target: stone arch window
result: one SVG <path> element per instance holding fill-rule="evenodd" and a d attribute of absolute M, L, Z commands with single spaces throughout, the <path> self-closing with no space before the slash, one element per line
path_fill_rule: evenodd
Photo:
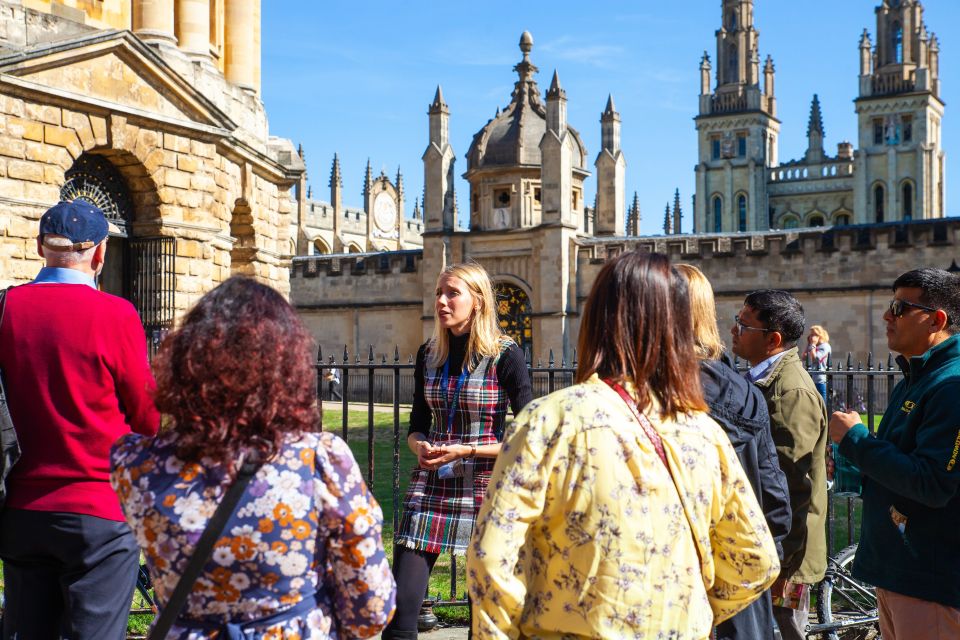
<path fill-rule="evenodd" d="M 712 198 L 712 214 L 713 218 L 712 231 L 716 233 L 722 232 L 723 204 L 723 200 L 721 196 L 717 195 Z M 711 226 L 708 221 L 708 230 Z"/>
<path fill-rule="evenodd" d="M 730 83 L 735 83 L 739 82 L 739 71 L 738 50 L 736 44 L 732 43 L 728 47 L 727 57 L 728 67 L 728 76 L 727 81 Z"/>
<path fill-rule="evenodd" d="M 330 247 L 327 244 L 322 237 L 319 237 L 314 240 L 314 251 L 315 255 L 323 255 L 331 253 Z"/>
<path fill-rule="evenodd" d="M 532 346 L 531 307 L 529 297 L 522 287 L 509 282 L 497 282 L 494 286 L 494 292 L 497 303 L 497 309 L 498 323 L 502 331 L 508 335 L 522 348 Z"/>
<path fill-rule="evenodd" d="M 834 219 L 834 224 L 840 226 L 851 225 L 851 215 L 846 212 L 836 213 Z"/>
<path fill-rule="evenodd" d="M 745 194 L 738 194 L 737 199 L 738 225 L 738 231 L 743 232 L 747 231 L 747 198 Z"/>
<path fill-rule="evenodd" d="M 797 216 L 792 214 L 788 214 L 783 217 L 782 222 L 782 227 L 785 229 L 792 229 L 799 228 L 800 224 L 800 220 Z"/>
<path fill-rule="evenodd" d="M 808 226 L 813 227 L 820 227 L 825 226 L 825 219 L 823 215 L 819 213 L 813 213 L 809 219 Z"/>
<path fill-rule="evenodd" d="M 875 222 L 880 223 L 884 222 L 885 213 L 884 209 L 885 203 L 885 190 L 883 184 L 878 184 L 873 188 Z"/>
<path fill-rule="evenodd" d="M 903 220 L 907 221 L 912 220 L 914 212 L 914 191 L 913 182 L 906 180 L 902 183 L 901 190 L 901 208 Z"/>
<path fill-rule="evenodd" d="M 87 201 L 101 209 L 108 221 L 116 227 L 113 234 L 128 237 L 133 218 L 133 206 L 126 182 L 122 175 L 106 157 L 85 153 L 78 158 L 72 167 L 65 172 L 65 181 L 60 191 L 60 199 L 68 201 L 78 199 Z"/>
<path fill-rule="evenodd" d="M 363 253 L 363 249 L 357 244 L 352 242 L 349 246 L 348 251 L 350 253 Z"/>
<path fill-rule="evenodd" d="M 898 22 L 893 22 L 891 27 L 892 36 L 891 41 L 892 48 L 891 49 L 893 56 L 892 62 L 899 64 L 903 64 L 903 30 L 901 24 Z"/>

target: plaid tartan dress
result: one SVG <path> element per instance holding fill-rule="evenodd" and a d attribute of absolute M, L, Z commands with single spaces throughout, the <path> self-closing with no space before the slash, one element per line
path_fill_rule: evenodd
<path fill-rule="evenodd" d="M 469 543 L 474 523 L 487 488 L 495 462 L 494 458 L 462 459 L 464 467 L 460 477 L 440 479 L 436 471 L 414 468 L 404 501 L 404 510 L 394 543 L 413 549 L 432 553 L 451 552 L 463 555 Z M 448 407 L 452 406 L 460 372 L 450 371 L 446 386 L 442 385 L 442 368 L 434 369 L 426 368 L 424 372 L 425 398 L 434 416 L 429 438 L 434 444 L 456 439 L 463 444 L 487 445 L 501 442 L 503 433 L 494 433 L 495 415 L 507 413 L 508 395 L 498 382 L 496 368 L 500 357 L 513 342 L 507 338 L 501 341 L 500 352 L 495 356 L 484 357 L 464 381 L 456 403 L 451 431 L 448 435 Z"/>

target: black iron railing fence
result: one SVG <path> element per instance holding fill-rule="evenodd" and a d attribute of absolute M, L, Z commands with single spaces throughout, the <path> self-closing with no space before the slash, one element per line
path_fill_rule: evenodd
<path fill-rule="evenodd" d="M 331 406 L 339 413 L 339 424 L 324 423 L 324 429 L 339 431 L 347 442 L 361 437 L 365 441 L 366 460 L 358 460 L 371 487 L 376 486 L 386 460 L 377 460 L 374 444 L 377 438 L 375 414 L 390 413 L 389 425 L 379 427 L 391 431 L 392 440 L 390 465 L 391 479 L 392 514 L 386 513 L 395 531 L 401 516 L 401 448 L 406 446 L 407 421 L 413 394 L 413 356 L 401 359 L 399 348 L 395 348 L 391 359 L 384 352 L 376 356 L 372 345 L 364 358 L 358 352 L 351 357 L 345 347 L 341 358 L 330 356 L 325 359 L 321 349 L 316 363 L 319 399 L 328 416 Z M 825 376 L 827 414 L 848 408 L 864 415 L 864 423 L 874 432 L 896 384 L 903 376 L 890 354 L 884 362 L 869 354 L 866 363 L 848 354 L 844 361 L 828 360 L 826 368 L 818 369 L 808 361 L 807 368 L 811 376 Z M 859 495 L 832 488 L 829 494 L 828 547 L 832 551 L 857 541 L 859 533 Z M 570 364 L 563 358 L 557 360 L 551 350 L 545 363 L 539 359 L 534 365 L 528 350 L 527 359 L 535 398 L 572 385 L 577 364 L 576 353 Z M 451 558 L 451 576 L 449 597 L 436 597 L 434 606 L 466 605 L 466 594 L 457 594 L 457 557 Z M 737 361 L 738 369 L 745 370 L 750 367 L 745 362 Z M 366 416 L 358 426 L 356 417 L 358 412 Z M 328 374 L 335 371 L 337 381 L 332 381 Z"/>

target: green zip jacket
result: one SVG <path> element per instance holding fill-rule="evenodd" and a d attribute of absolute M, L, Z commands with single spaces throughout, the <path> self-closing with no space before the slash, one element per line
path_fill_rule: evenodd
<path fill-rule="evenodd" d="M 875 438 L 862 423 L 855 425 L 840 443 L 840 451 L 859 467 L 864 477 L 862 487 L 863 506 L 861 538 L 853 567 L 853 575 L 861 580 L 896 593 L 960 608 L 960 464 L 960 336 L 955 335 L 918 357 L 897 359 L 906 377 L 895 387 Z"/>
<path fill-rule="evenodd" d="M 772 436 L 777 450 L 780 466 L 787 479 L 792 516 L 790 532 L 782 542 L 783 556 L 781 576 L 795 582 L 814 584 L 823 579 L 827 565 L 826 522 L 828 505 L 825 456 L 827 436 L 826 412 L 823 400 L 799 358 L 797 348 L 790 349 L 778 360 L 769 373 L 755 383 L 764 395 L 769 409 Z"/>

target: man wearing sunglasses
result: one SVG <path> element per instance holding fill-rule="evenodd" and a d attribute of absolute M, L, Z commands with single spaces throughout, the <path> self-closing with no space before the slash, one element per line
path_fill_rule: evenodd
<path fill-rule="evenodd" d="M 825 531 L 827 508 L 825 452 L 827 437 L 826 410 L 822 398 L 800 360 L 796 344 L 803 334 L 805 321 L 803 310 L 798 300 L 788 292 L 780 290 L 760 290 L 748 294 L 731 330 L 734 353 L 751 363 L 747 377 L 759 387 L 766 400 L 770 416 L 771 430 L 781 468 L 787 478 L 792 515 L 790 532 L 782 542 L 783 554 L 780 577 L 772 589 L 774 617 L 784 640 L 804 640 L 809 614 L 809 587 L 824 578 L 827 552 Z"/>
<path fill-rule="evenodd" d="M 919 269 L 902 274 L 893 284 L 894 297 L 883 316 L 889 349 L 900 354 L 897 360 L 906 377 L 894 389 L 875 435 L 862 423 L 858 412 L 835 412 L 830 421 L 830 436 L 863 474 L 862 492 L 863 504 L 861 536 L 852 575 L 877 587 L 881 633 L 884 640 L 934 640 L 960 638 L 960 335 L 960 276 L 940 269 Z"/>

